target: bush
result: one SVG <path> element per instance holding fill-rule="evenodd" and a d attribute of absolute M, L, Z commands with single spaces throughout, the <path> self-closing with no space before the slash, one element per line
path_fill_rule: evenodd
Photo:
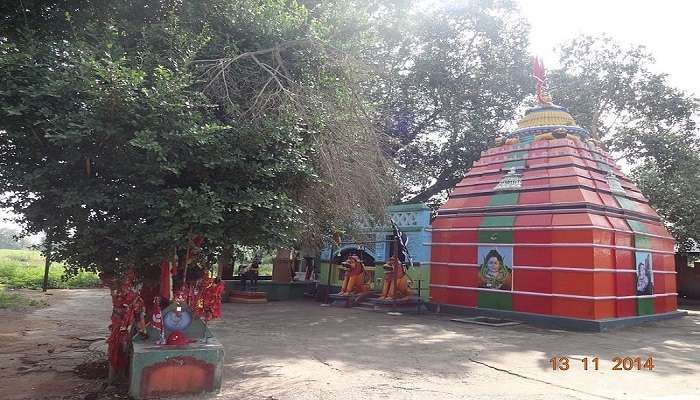
<path fill-rule="evenodd" d="M 0 283 L 12 288 L 20 288 L 39 289 L 42 287 L 44 271 L 44 259 L 38 251 L 24 250 L 0 250 Z M 76 276 L 64 277 L 64 269 L 62 265 L 58 263 L 53 263 L 49 270 L 49 274 L 48 287 L 54 289 L 98 287 L 100 283 L 96 273 L 81 271 Z"/>

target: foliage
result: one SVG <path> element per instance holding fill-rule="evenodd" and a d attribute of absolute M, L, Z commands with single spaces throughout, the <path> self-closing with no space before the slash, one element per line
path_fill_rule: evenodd
<path fill-rule="evenodd" d="M 551 89 L 558 102 L 567 106 L 577 122 L 599 138 L 608 140 L 613 149 L 625 152 L 625 156 L 632 160 L 646 150 L 647 143 L 653 136 L 671 131 L 691 133 L 696 127 L 692 117 L 697 108 L 697 99 L 669 85 L 665 74 L 652 72 L 651 67 L 655 60 L 642 46 L 623 46 L 606 36 L 580 36 L 560 47 L 560 68 L 549 73 Z"/>
<path fill-rule="evenodd" d="M 664 220 L 683 250 L 690 248 L 700 239 L 700 223 L 694 216 L 700 214 L 700 202 L 694 194 L 700 189 L 700 139 L 697 121 L 700 103 L 696 97 L 671 86 L 665 74 L 652 72 L 653 57 L 641 46 L 624 47 L 607 37 L 578 37 L 561 47 L 560 69 L 551 72 L 550 76 L 552 91 L 556 100 L 569 108 L 577 122 L 603 140 L 633 168 L 632 177 Z"/>
<path fill-rule="evenodd" d="M 677 242 L 680 251 L 696 251 L 700 238 L 700 222 L 696 216 L 700 213 L 700 198 L 696 195 L 700 190 L 700 172 L 698 168 L 700 160 L 697 144 L 689 158 L 678 155 L 689 150 L 683 147 L 671 147 L 666 150 L 671 153 L 669 159 L 674 160 L 672 167 L 659 165 L 656 156 L 643 160 L 633 171 L 632 176 L 641 190 L 664 220 Z M 661 158 L 660 152 L 657 158 Z"/>
<path fill-rule="evenodd" d="M 376 104 L 379 122 L 391 140 L 386 151 L 398 163 L 397 176 L 401 184 L 403 201 L 413 202 L 444 199 L 446 192 L 462 179 L 464 173 L 513 118 L 516 108 L 529 89 L 528 27 L 512 3 L 498 1 L 472 1 L 435 4 L 429 8 L 410 1 L 410 7 L 398 3 L 395 7 L 385 6 L 374 14 L 374 28 L 382 40 L 367 51 L 366 57 L 381 74 L 367 85 Z"/>
<path fill-rule="evenodd" d="M 340 153 L 353 142 L 375 152 L 363 169 L 381 177 L 385 171 L 372 130 L 336 110 L 360 111 L 364 104 L 342 86 L 350 70 L 307 48 L 285 47 L 300 40 L 322 41 L 325 21 L 311 19 L 305 8 L 289 1 L 225 1 L 179 2 L 143 0 L 135 3 L 126 1 L 7 5 L 0 38 L 0 184 L 7 193 L 1 204 L 22 215 L 27 232 L 46 231 L 52 259 L 64 261 L 69 269 L 111 270 L 152 265 L 177 248 L 184 248 L 195 233 L 206 236 L 205 252 L 214 253 L 226 245 L 287 244 L 299 235 L 302 221 L 319 233 L 333 217 L 333 196 L 319 206 L 309 201 L 311 188 L 320 183 L 333 188 L 327 161 L 318 161 L 318 156 L 341 131 L 351 140 L 338 143 Z M 276 87 L 281 91 L 300 88 L 294 104 L 283 97 L 257 110 L 254 93 L 263 93 L 268 70 L 251 70 L 252 76 L 220 86 L 207 69 L 197 68 L 197 60 L 229 57 L 283 46 L 275 55 L 283 59 L 289 80 Z M 352 205 L 359 210 L 377 211 L 376 196 L 357 199 Z M 347 173 L 348 181 L 357 187 L 360 174 Z M 383 179 L 364 183 L 366 188 L 375 188 Z M 299 104 L 305 104 L 306 112 L 301 114 Z"/>
<path fill-rule="evenodd" d="M 8 287 L 13 288 L 39 289 L 42 288 L 44 273 L 44 259 L 38 251 L 30 250 L 0 250 L 0 283 Z M 99 279 L 95 273 L 91 272 L 81 271 L 76 274 L 66 275 L 63 265 L 56 263 L 52 263 L 49 272 L 48 288 L 53 289 L 60 289 L 87 288 L 98 287 L 100 283 Z"/>

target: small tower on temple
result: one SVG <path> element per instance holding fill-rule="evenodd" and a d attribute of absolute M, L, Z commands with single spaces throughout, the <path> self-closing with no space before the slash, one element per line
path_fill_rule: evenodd
<path fill-rule="evenodd" d="M 484 151 L 438 212 L 432 225 L 430 297 L 444 309 L 523 319 L 571 329 L 602 330 L 615 326 L 678 315 L 674 257 L 674 241 L 646 199 L 587 130 L 578 126 L 566 108 L 553 104 L 548 92 L 544 68 L 537 59 L 534 68 L 538 104 L 525 112 L 516 129 L 498 140 L 495 147 Z"/>

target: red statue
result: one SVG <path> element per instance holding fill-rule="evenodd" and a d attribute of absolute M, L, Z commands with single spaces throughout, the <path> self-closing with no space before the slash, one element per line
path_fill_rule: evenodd
<path fill-rule="evenodd" d="M 385 300 L 388 299 L 399 299 L 409 296 L 413 293 L 409 287 L 409 279 L 404 266 L 395 256 L 392 256 L 384 266 L 385 272 L 382 293 L 379 299 Z"/>
<path fill-rule="evenodd" d="M 349 296 L 354 293 L 361 294 L 369 291 L 369 286 L 365 281 L 365 271 L 363 263 L 358 256 L 353 255 L 348 257 L 348 259 L 341 264 L 341 268 L 345 270 L 345 275 L 341 291 L 339 294 L 343 296 Z"/>

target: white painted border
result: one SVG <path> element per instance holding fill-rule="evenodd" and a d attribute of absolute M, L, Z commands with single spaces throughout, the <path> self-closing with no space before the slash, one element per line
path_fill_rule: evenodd
<path fill-rule="evenodd" d="M 556 297 L 571 298 L 591 300 L 615 300 L 626 299 L 649 298 L 675 296 L 679 293 L 668 293 L 648 295 L 638 296 L 589 296 L 565 294 L 549 293 L 528 292 L 522 291 L 507 291 L 496 289 L 447 285 L 435 284 L 430 284 L 430 287 L 450 289 L 482 291 L 504 293 L 509 293 L 547 297 Z"/>
<path fill-rule="evenodd" d="M 587 225 L 563 225 L 559 226 L 536 226 L 504 227 L 474 227 L 452 228 L 426 228 L 426 231 L 433 232 L 475 231 L 511 231 L 518 230 L 527 231 L 532 230 L 536 231 L 543 230 L 550 230 L 555 231 L 560 230 L 564 231 L 575 230 L 587 230 L 592 229 L 616 232 L 634 235 L 638 235 L 670 240 L 675 240 L 670 236 L 664 236 L 648 233 L 632 231 L 627 231 L 615 228 Z"/>
<path fill-rule="evenodd" d="M 617 269 L 587 268 L 561 267 L 550 267 L 528 266 L 512 266 L 513 269 L 533 270 L 554 271 L 592 272 L 625 273 L 636 273 L 636 269 Z M 472 267 L 479 268 L 480 264 L 462 263 L 456 263 L 433 261 L 426 264 L 435 265 L 443 265 L 451 267 Z M 653 271 L 653 273 L 664 274 L 677 274 L 677 271 Z"/>
<path fill-rule="evenodd" d="M 422 243 L 426 246 L 498 246 L 496 245 L 519 247 L 561 247 L 604 248 L 647 252 L 665 254 L 675 255 L 675 252 L 671 251 L 656 250 L 650 249 L 638 248 L 626 246 L 608 245 L 592 243 L 478 243 L 474 242 L 470 243 L 458 243 L 436 242 Z"/>

